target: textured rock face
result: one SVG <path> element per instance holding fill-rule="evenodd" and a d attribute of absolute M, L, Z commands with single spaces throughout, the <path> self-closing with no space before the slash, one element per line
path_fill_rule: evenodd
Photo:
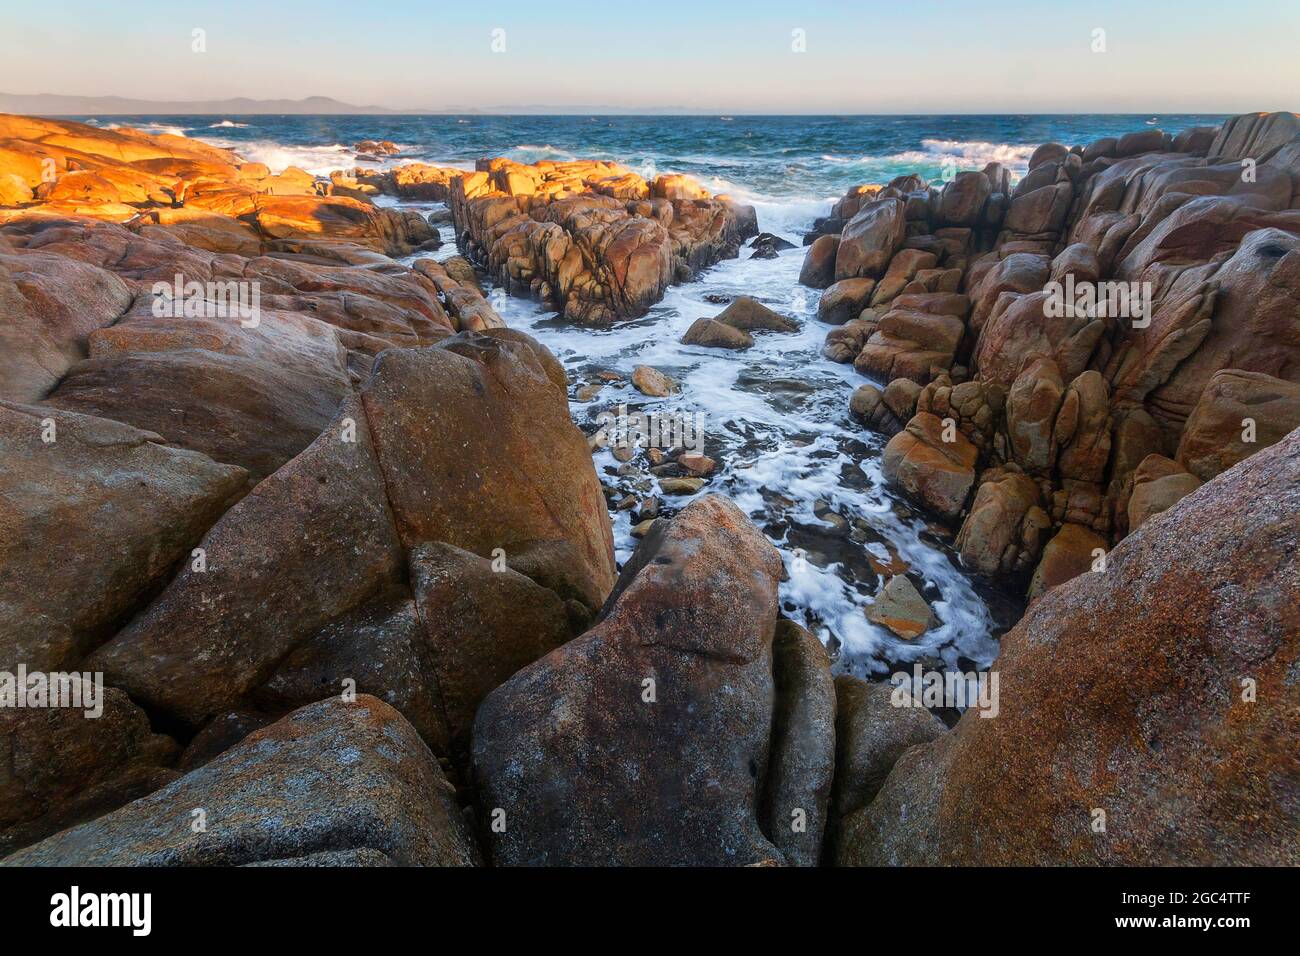
<path fill-rule="evenodd" d="M 835 264 L 838 254 L 839 236 L 824 235 L 816 238 L 811 245 L 803 263 L 799 278 L 799 283 L 813 288 L 824 289 L 830 286 L 835 280 Z"/>
<path fill-rule="evenodd" d="M 278 176 L 229 154 L 137 134 L 109 134 L 65 124 L 0 119 L 0 161 L 35 175 L 55 149 L 60 182 L 29 188 L 25 207 L 0 212 L 1 460 L 0 669 L 104 671 L 107 678 L 100 721 L 66 710 L 3 712 L 0 846 L 10 850 L 149 794 L 196 766 L 213 767 L 249 733 L 298 707 L 356 692 L 377 694 L 403 714 L 454 775 L 466 765 L 469 725 L 480 698 L 512 673 L 585 628 L 615 581 L 609 522 L 584 441 L 568 417 L 563 368 L 535 341 L 502 328 L 467 260 L 416 260 L 408 267 L 387 258 L 433 235 L 425 222 L 353 199 L 321 197 L 313 177 L 292 169 Z M 258 804 L 229 844 L 158 849 L 165 861 L 258 862 L 255 821 L 279 810 Z M 345 862 L 421 862 L 400 847 L 298 847 L 289 836 L 282 859 Z M 367 811 L 324 789 L 317 804 L 301 803 L 308 830 L 336 813 L 342 833 Z M 249 317 L 214 310 L 213 286 L 230 282 L 258 288 L 261 309 Z M 201 285 L 186 310 L 158 309 L 156 283 Z M 398 732 L 388 725 L 356 746 L 374 756 Z M 254 780 L 256 753 L 241 773 Z"/>
<path fill-rule="evenodd" d="M 965 566 L 986 575 L 1013 575 L 1032 567 L 1041 551 L 1041 537 L 1051 526 L 1051 519 L 1041 506 L 1041 497 L 1037 484 L 1022 473 L 995 471 L 982 475 L 974 501 L 956 539 L 956 547 Z"/>
<path fill-rule="evenodd" d="M 868 304 L 876 284 L 875 280 L 870 278 L 853 278 L 837 281 L 827 289 L 819 302 L 818 317 L 821 321 L 839 326 L 851 319 L 856 319 Z"/>
<path fill-rule="evenodd" d="M 945 427 L 942 421 L 932 414 L 919 413 L 909 422 L 904 430 L 893 437 L 885 448 L 882 460 L 882 470 L 887 480 L 897 483 L 908 495 L 936 513 L 952 518 L 959 514 L 974 482 L 978 450 L 959 432 L 953 432 L 952 441 L 944 441 Z"/>
<path fill-rule="evenodd" d="M 105 687 L 94 708 L 0 709 L 0 757 L 6 772 L 0 775 L 0 854 L 109 810 L 168 783 L 178 774 L 170 768 L 179 748 L 174 740 L 151 730 L 147 715 L 117 688 Z M 83 690 L 82 703 L 88 703 L 91 697 Z"/>
<path fill-rule="evenodd" d="M 104 671 L 109 684 L 123 687 L 135 697 L 195 725 L 229 707 L 271 675 L 277 663 L 300 641 L 385 587 L 395 584 L 402 570 L 402 555 L 389 513 L 369 431 L 358 401 L 353 397 L 311 447 L 264 482 L 225 515 L 199 544 L 206 556 L 200 570 L 192 561 L 144 613 L 88 660 L 90 668 Z"/>
<path fill-rule="evenodd" d="M 200 454 L 165 447 L 160 436 L 116 422 L 47 408 L 0 402 L 0 631 L 0 669 L 12 673 L 20 662 L 32 670 L 50 671 L 67 668 L 109 635 L 169 573 L 244 489 L 247 474 L 238 467 L 220 464 Z"/>
<path fill-rule="evenodd" d="M 1029 864 L 1296 865 L 1300 860 L 1295 803 L 1300 767 L 1293 742 L 1300 733 L 1296 669 L 1300 651 L 1300 563 L 1300 432 L 1292 432 L 1148 521 L 1111 551 L 1106 572 L 1080 576 L 1042 597 L 1001 643 L 999 716 L 989 720 L 968 712 L 949 736 L 903 756 L 875 800 L 846 827 L 860 863 L 1023 865 Z M 1097 810 L 1105 811 L 1105 832 L 1094 831 Z"/>
<path fill-rule="evenodd" d="M 923 707 L 900 707 L 895 704 L 895 688 L 889 684 L 865 681 L 842 674 L 834 680 L 837 707 L 835 721 L 836 765 L 831 814 L 833 862 L 837 865 L 855 865 L 855 849 L 840 837 L 841 832 L 855 833 L 856 828 L 850 821 L 854 815 L 871 804 L 897 761 L 908 749 L 942 738 L 947 731 L 943 723 Z"/>
<path fill-rule="evenodd" d="M 906 224 L 903 201 L 891 198 L 878 200 L 868 203 L 846 224 L 837 247 L 834 277 L 837 281 L 857 277 L 878 278 L 884 274 L 890 260 L 902 245 L 906 235 Z"/>
<path fill-rule="evenodd" d="M 771 660 L 781 559 L 764 537 L 726 500 L 711 496 L 692 503 L 670 523 L 658 522 L 626 567 L 600 623 L 589 632 L 522 670 L 485 699 L 474 724 L 474 765 L 485 841 L 496 864 L 746 864 L 781 860 L 783 856 L 763 832 L 758 817 L 775 695 Z M 496 833 L 488 825 L 495 811 L 506 826 Z"/>
<path fill-rule="evenodd" d="M 174 783 L 111 814 L 54 836 L 5 859 L 5 865 L 239 865 L 285 861 L 323 853 L 348 853 L 353 863 L 380 859 L 396 865 L 468 866 L 479 863 L 478 851 L 435 759 L 410 725 L 394 709 L 371 697 L 361 696 L 353 703 L 329 699 L 296 711 Z M 195 833 L 193 809 L 204 810 L 206 831 Z"/>
<path fill-rule="evenodd" d="M 1232 370 L 1219 371 L 1210 381 L 1188 420 L 1176 456 L 1181 465 L 1201 480 L 1208 480 L 1247 457 L 1260 447 L 1273 444 L 1294 428 L 1300 427 L 1300 382 L 1289 382 L 1261 373 Z"/>
<path fill-rule="evenodd" d="M 763 803 L 766 832 L 790 865 L 813 866 L 819 864 L 836 759 L 836 686 L 831 676 L 829 656 L 819 640 L 794 622 L 783 619 L 777 623 L 772 652 L 776 694 L 768 772 Z"/>
<path fill-rule="evenodd" d="M 345 351 L 330 326 L 293 313 L 261 312 L 257 328 L 245 328 L 237 321 L 188 317 L 155 318 L 144 300 L 118 324 L 90 335 L 90 357 L 72 367 L 45 401 L 52 407 L 118 420 L 162 435 L 168 442 L 244 468 L 257 480 L 270 474 L 309 445 L 329 423 L 350 388 Z"/>
<path fill-rule="evenodd" d="M 613 585 L 612 540 L 585 444 L 569 419 L 556 360 L 526 336 L 499 329 L 492 334 L 463 333 L 430 350 L 385 352 L 361 398 L 349 397 L 311 446 L 264 481 L 221 518 L 202 541 L 203 565 L 188 564 L 153 603 L 88 662 L 137 698 L 195 728 L 249 699 L 272 708 L 302 703 L 311 690 L 302 683 L 312 674 L 317 694 L 341 690 L 344 679 L 405 705 L 433 747 L 463 749 L 475 706 L 489 689 L 581 629 Z M 377 670 L 345 645 L 368 636 L 405 681 Z M 474 502 L 499 501 L 493 524 L 474 512 Z"/>
<path fill-rule="evenodd" d="M 1167 510 L 1184 497 L 1197 489 L 1202 483 L 1198 478 L 1186 472 L 1175 462 L 1162 456 L 1153 454 L 1145 458 L 1133 474 L 1133 488 L 1127 506 L 1128 527 L 1130 531 L 1135 530 L 1154 515 Z"/>
<path fill-rule="evenodd" d="M 92 331 L 110 325 L 130 307 L 132 291 L 117 276 L 93 266 L 52 255 L 0 255 L 0 399 L 19 402 L 35 402 L 43 399 L 73 363 L 87 356 L 87 338 Z"/>
<path fill-rule="evenodd" d="M 958 294 L 922 292 L 900 296 L 892 301 L 890 309 L 880 317 L 877 330 L 867 341 L 854 363 L 858 371 L 889 381 L 898 378 L 905 378 L 923 385 L 951 369 L 965 330 L 963 318 L 969 305 L 966 297 Z"/>
<path fill-rule="evenodd" d="M 684 281 L 720 259 L 736 257 L 742 241 L 758 233 L 753 207 L 739 206 L 724 197 L 711 197 L 687 176 L 662 176 L 649 184 L 619 164 L 585 161 L 524 165 L 500 158 L 480 161 L 476 172 L 451 178 L 449 196 L 458 235 L 512 294 L 533 296 L 583 326 L 605 326 L 642 315 L 661 298 L 670 281 Z"/>
<path fill-rule="evenodd" d="M 1075 523 L 1065 523 L 1044 548 L 1041 560 L 1031 580 L 1028 592 L 1029 599 L 1036 598 L 1048 590 L 1085 573 L 1096 572 L 1107 551 L 1108 541 L 1087 528 Z"/>
<path fill-rule="evenodd" d="M 508 567 L 497 571 L 488 560 L 439 541 L 417 547 L 411 557 L 412 582 L 427 651 L 437 674 L 438 693 L 456 754 L 462 757 L 468 748 L 471 725 L 479 702 L 518 670 L 566 642 L 586 621 L 586 612 L 576 601 L 573 612 L 557 594 Z"/>
<path fill-rule="evenodd" d="M 362 396 L 401 542 L 406 546 L 438 540 L 491 560 L 501 551 L 508 565 L 567 599 L 576 599 L 593 611 L 600 607 L 614 580 L 613 543 L 606 507 L 584 438 L 569 417 L 563 370 L 553 356 L 528 336 L 503 329 L 483 334 L 463 333 L 430 350 L 393 350 L 382 355 Z M 494 503 L 489 510 L 473 505 L 484 500 Z"/>
<path fill-rule="evenodd" d="M 961 516 L 954 493 L 918 494 L 924 484 L 945 484 L 953 476 L 944 456 L 921 456 L 914 467 L 897 468 L 912 440 L 896 434 L 901 420 L 882 400 L 895 381 L 926 385 L 915 410 L 953 420 L 977 450 L 974 470 L 998 476 L 978 500 L 958 538 L 966 562 L 983 573 L 1020 576 L 1041 554 L 1034 594 L 1090 566 L 1083 553 L 1107 547 L 1191 488 L 1271 443 L 1300 423 L 1293 393 L 1300 380 L 1300 122 L 1290 113 L 1236 116 L 1219 129 L 1187 129 L 1175 137 L 1150 129 L 1080 147 L 1044 143 L 1015 187 L 1000 166 L 962 173 L 936 190 L 917 177 L 900 177 L 886 187 L 854 188 L 814 227 L 824 255 L 807 255 L 804 282 L 825 288 L 819 318 L 846 324 L 828 332 L 823 355 L 873 378 L 875 391 L 860 389 L 849 401 L 854 416 L 895 439 L 886 474 L 930 509 L 951 520 Z M 851 318 L 858 301 L 842 281 L 831 286 L 820 265 L 833 242 L 838 250 L 836 280 L 851 274 L 875 277 L 868 306 Z M 1149 455 L 1176 458 L 1187 477 L 1147 476 L 1130 515 L 1135 469 Z M 1256 159 L 1258 175 L 1243 177 L 1240 159 Z M 906 228 L 898 245 L 889 227 L 900 218 Z M 1034 492 L 1007 472 L 1020 472 L 1038 486 Z"/>

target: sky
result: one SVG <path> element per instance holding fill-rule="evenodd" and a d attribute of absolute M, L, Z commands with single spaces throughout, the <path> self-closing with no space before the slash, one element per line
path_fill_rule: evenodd
<path fill-rule="evenodd" d="M 1300 108 L 1300 0 L 1059 0 L 857 0 L 649 0 L 632 4 L 581 0 L 376 2 L 328 0 L 171 0 L 155 4 L 131 0 L 0 0 L 0 91 L 178 100 L 328 96 L 354 104 L 429 110 L 547 106 L 583 112 L 602 105 L 647 113 L 675 109 L 743 113 L 868 113 L 1235 112 Z M 204 51 L 195 52 L 195 31 L 201 29 Z"/>

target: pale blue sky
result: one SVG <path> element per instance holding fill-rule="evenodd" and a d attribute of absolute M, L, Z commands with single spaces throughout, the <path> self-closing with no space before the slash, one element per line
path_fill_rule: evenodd
<path fill-rule="evenodd" d="M 633 4 L 571 0 L 417 2 L 192 0 L 188 2 L 1 0 L 0 91 L 177 99 L 330 96 L 349 102 L 404 108 L 485 108 L 525 104 L 582 107 L 605 104 L 634 109 L 680 107 L 737 112 L 875 113 L 888 112 L 1228 112 L 1300 108 L 1300 2 L 1293 0 L 1094 0 L 1052 3 L 1047 0 L 858 0 L 645 0 Z M 191 52 L 193 29 L 206 30 L 207 52 Z M 1092 53 L 1093 30 L 1105 29 L 1106 53 Z M 792 52 L 792 30 L 805 30 L 806 53 Z M 492 52 L 492 30 L 505 30 L 505 53 Z"/>

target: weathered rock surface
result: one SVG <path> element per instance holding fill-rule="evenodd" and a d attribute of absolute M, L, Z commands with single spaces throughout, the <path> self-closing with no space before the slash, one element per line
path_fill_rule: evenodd
<path fill-rule="evenodd" d="M 83 708 L 0 709 L 0 831 L 0 852 L 6 852 L 118 807 L 171 781 L 178 774 L 169 768 L 179 749 L 174 739 L 151 731 L 148 716 L 117 688 L 105 687 L 94 708 L 89 706 L 93 688 L 82 690 Z"/>
<path fill-rule="evenodd" d="M 203 563 L 190 562 L 152 605 L 87 662 L 92 669 L 103 670 L 109 683 L 125 688 L 133 697 L 195 725 L 231 706 L 271 675 L 277 663 L 299 642 L 386 587 L 395 584 L 403 570 L 402 553 L 390 515 L 369 429 L 355 397 L 307 451 L 270 477 L 224 516 L 202 540 Z"/>
<path fill-rule="evenodd" d="M 1300 424 L 1300 382 L 1285 381 L 1262 373 L 1231 369 L 1218 372 L 1210 381 L 1187 422 L 1175 456 L 1182 466 L 1203 481 L 1212 478 L 1255 452 L 1258 448 L 1272 445 Z"/>
<path fill-rule="evenodd" d="M 906 225 L 903 201 L 893 198 L 870 201 L 846 224 L 840 237 L 836 253 L 834 277 L 836 281 L 856 277 L 878 278 L 883 275 L 892 257 L 901 247 L 906 235 Z"/>
<path fill-rule="evenodd" d="M 1003 640 L 996 668 L 1002 692 L 996 720 L 968 711 L 951 734 L 902 756 L 872 804 L 846 823 L 841 863 L 936 865 L 1298 865 L 1300 856 L 1294 800 L 1300 769 L 1295 746 L 1300 700 L 1294 676 L 1300 654 L 1300 564 L 1300 431 L 1242 462 L 1140 527 L 1111 552 L 1106 572 L 1082 575 L 1043 596 Z M 1099 809 L 1104 812 L 1104 832 L 1095 829 Z"/>
<path fill-rule="evenodd" d="M 1146 520 L 1168 509 L 1202 485 L 1201 480 L 1183 470 L 1176 462 L 1162 456 L 1154 454 L 1145 458 L 1134 473 L 1132 491 L 1127 504 L 1128 527 L 1130 532 L 1141 526 Z"/>
<path fill-rule="evenodd" d="M 913 640 L 937 624 L 937 619 L 922 596 L 905 576 L 898 575 L 891 578 L 877 594 L 866 610 L 866 617 L 874 623 L 885 627 L 904 640 Z"/>
<path fill-rule="evenodd" d="M 160 436 L 113 421 L 42 407 L 0 402 L 0 621 L 0 669 L 12 673 L 20 662 L 33 671 L 65 670 L 110 635 L 159 586 L 245 488 L 247 476 L 242 468 L 217 463 L 202 454 L 165 447 Z"/>
<path fill-rule="evenodd" d="M 588 619 L 584 608 L 573 600 L 573 611 L 557 594 L 509 567 L 499 570 L 488 560 L 440 541 L 419 545 L 411 554 L 411 575 L 425 647 L 437 676 L 436 689 L 456 754 L 461 756 L 468 748 L 471 725 L 479 704 L 487 694 L 519 670 L 564 643 L 582 629 Z"/>
<path fill-rule="evenodd" d="M 951 441 L 944 441 L 945 427 L 941 420 L 929 413 L 919 413 L 910 420 L 903 431 L 894 436 L 886 446 L 882 458 L 882 470 L 887 480 L 897 483 L 908 495 L 940 515 L 953 518 L 960 514 L 974 481 L 978 450 L 963 434 L 954 430 Z"/>
<path fill-rule="evenodd" d="M 831 808 L 831 836 L 835 864 L 844 865 L 853 863 L 851 854 L 839 848 L 838 832 L 846 820 L 872 802 L 899 758 L 910 748 L 939 739 L 947 732 L 944 723 L 921 706 L 900 707 L 894 702 L 897 694 L 911 694 L 907 687 L 899 690 L 889 683 L 869 682 L 847 675 L 839 675 L 834 682 L 836 705 L 835 728 L 836 759 Z"/>
<path fill-rule="evenodd" d="M 509 330 L 490 330 L 486 333 L 461 333 L 430 349 L 391 350 L 381 355 L 361 396 L 400 540 L 407 549 L 423 542 L 440 541 L 488 559 L 502 551 L 508 566 L 567 599 L 577 599 L 594 613 L 602 604 L 614 580 L 613 543 L 608 514 L 585 440 L 569 416 L 564 373 L 557 360 L 531 337 Z"/>
<path fill-rule="evenodd" d="M 112 324 L 130 307 L 133 296 L 127 285 L 115 275 L 94 266 L 53 255 L 0 255 L 0 399 L 18 402 L 37 402 L 44 398 L 70 366 L 88 355 L 87 339 L 91 332 Z"/>
<path fill-rule="evenodd" d="M 819 864 L 835 766 L 836 740 L 836 692 L 830 669 L 830 660 L 821 641 L 791 620 L 778 620 L 772 650 L 776 694 L 767 782 L 763 799 L 765 830 L 790 865 L 813 866 Z"/>
<path fill-rule="evenodd" d="M 835 265 L 838 255 L 839 237 L 834 235 L 824 235 L 818 237 L 810 246 L 801 269 L 799 280 L 801 284 L 814 288 L 825 289 L 835 281 Z"/>
<path fill-rule="evenodd" d="M 90 357 L 71 368 L 45 401 L 52 407 L 121 421 L 161 435 L 171 444 L 207 454 L 216 460 L 244 467 L 256 479 L 266 477 L 309 445 L 329 423 L 350 388 L 345 351 L 331 326 L 293 313 L 262 311 L 255 329 L 236 320 L 153 316 L 149 302 L 143 302 L 116 325 L 89 335 Z"/>
<path fill-rule="evenodd" d="M 758 817 L 775 697 L 771 660 L 781 562 L 775 550 L 731 503 L 709 496 L 692 503 L 671 522 L 657 521 L 623 572 L 601 620 L 592 630 L 519 672 L 485 699 L 474 724 L 474 764 L 485 841 L 496 864 L 689 864 L 738 865 L 781 861 L 783 856 L 763 832 Z M 486 826 L 495 811 L 506 824 L 498 833 Z"/>
<path fill-rule="evenodd" d="M 925 387 L 914 410 L 952 420 L 976 448 L 975 470 L 992 476 L 957 541 L 969 566 L 986 574 L 1017 576 L 1039 563 L 1030 585 L 1035 595 L 1085 568 L 1084 552 L 1106 548 L 1192 487 L 1271 443 L 1300 423 L 1293 392 L 1300 381 L 1300 122 L 1293 113 L 1235 116 L 1220 129 L 1189 129 L 1175 136 L 1150 129 L 1076 148 L 1047 143 L 1034 152 L 1028 173 L 1012 188 L 1007 170 L 993 163 L 980 172 L 963 171 L 940 189 L 928 189 L 919 176 L 900 177 L 886 186 L 854 187 L 815 228 L 824 251 L 836 244 L 839 280 L 850 274 L 876 278 L 869 305 L 853 318 L 844 293 L 833 286 L 822 299 L 823 316 L 849 321 L 827 335 L 824 354 L 874 379 L 876 390 L 859 389 L 849 401 L 854 416 L 890 435 L 903 419 L 883 401 L 889 387 L 904 379 Z M 951 495 L 917 493 L 928 470 L 940 484 L 951 469 L 940 456 L 905 469 L 905 490 L 946 519 L 960 517 Z M 1188 477 L 1148 476 L 1130 516 L 1135 470 L 1150 455 L 1177 459 Z M 886 476 L 895 477 L 906 440 L 897 434 Z M 1258 146 L 1256 175 L 1243 177 L 1241 159 Z M 890 227 L 900 219 L 906 228 L 897 245 Z M 810 249 L 805 271 L 818 272 Z"/>
<path fill-rule="evenodd" d="M 284 861 L 322 853 L 382 854 L 397 865 L 467 866 L 479 864 L 479 854 L 436 760 L 411 726 L 390 706 L 364 694 L 351 703 L 335 699 L 313 704 L 256 733 L 211 762 L 158 791 L 104 817 L 66 831 L 4 859 L 4 865 L 151 865 L 238 865 Z M 202 810 L 204 828 L 196 826 L 195 809 Z"/>
<path fill-rule="evenodd" d="M 525 165 L 500 158 L 479 161 L 477 171 L 450 178 L 449 199 L 458 234 L 511 294 L 532 296 L 580 325 L 603 326 L 645 314 L 662 296 L 669 282 L 684 281 L 723 258 L 737 257 L 741 242 L 759 232 L 754 211 L 722 197 L 712 197 L 688 176 L 664 175 L 649 184 L 618 164 L 590 161 Z"/>

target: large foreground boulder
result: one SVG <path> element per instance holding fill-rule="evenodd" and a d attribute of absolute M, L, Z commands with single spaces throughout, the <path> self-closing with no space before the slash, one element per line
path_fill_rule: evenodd
<path fill-rule="evenodd" d="M 992 720 L 969 711 L 951 734 L 903 755 L 874 802 L 844 822 L 841 860 L 863 864 L 1076 865 L 1300 865 L 1300 750 L 1300 681 L 1300 444 L 1300 429 L 1195 491 L 1169 510 L 1152 517 L 1109 554 L 1106 571 L 1082 575 L 1044 595 L 1005 638 L 995 668 L 1001 677 L 1000 713 Z"/>
<path fill-rule="evenodd" d="M 467 866 L 480 862 L 477 849 L 439 765 L 413 728 L 393 708 L 364 694 L 351 703 L 335 697 L 306 707 L 259 731 L 208 764 L 156 792 L 103 817 L 61 833 L 5 859 L 3 865 L 151 865 L 235 865 L 288 861 L 324 853 L 344 853 L 355 862 L 391 862 L 400 865 Z"/>
<path fill-rule="evenodd" d="M 505 865 L 671 865 L 736 865 L 782 861 L 782 855 L 760 828 L 759 807 L 773 716 L 772 642 L 777 620 L 777 585 L 782 566 L 776 551 L 736 507 L 725 499 L 707 496 L 689 505 L 670 523 L 657 521 L 625 569 L 601 622 L 589 632 L 522 670 L 486 698 L 474 724 L 473 757 L 483 835 L 494 863 Z"/>
<path fill-rule="evenodd" d="M 584 438 L 569 416 L 563 368 L 547 350 L 525 334 L 497 328 L 486 333 L 466 333 L 444 340 L 437 348 L 391 350 L 381 355 L 362 397 L 400 537 L 407 548 L 429 541 L 442 541 L 487 559 L 503 559 L 507 566 L 593 611 L 600 608 L 614 581 L 613 542 L 608 513 Z"/>
<path fill-rule="evenodd" d="M 0 836 L 0 855 L 120 806 L 172 781 L 178 773 L 170 767 L 180 750 L 174 740 L 151 729 L 148 716 L 119 689 L 108 687 L 97 688 L 90 676 L 67 675 L 78 684 L 82 707 L 0 708 Z"/>
<path fill-rule="evenodd" d="M 299 642 L 396 580 L 404 570 L 401 551 L 384 494 L 383 483 L 359 401 L 353 396 L 336 419 L 307 450 L 262 483 L 217 523 L 201 542 L 202 560 L 190 561 L 157 600 L 114 639 L 94 653 L 88 664 L 139 700 L 195 726 L 234 703 L 271 675 L 278 662 Z"/>
<path fill-rule="evenodd" d="M 0 670 L 13 671 L 20 662 L 32 670 L 50 671 L 68 667 L 108 636 L 171 572 L 244 489 L 247 476 L 242 468 L 218 463 L 199 453 L 166 447 L 160 436 L 115 421 L 43 407 L 0 403 Z"/>

